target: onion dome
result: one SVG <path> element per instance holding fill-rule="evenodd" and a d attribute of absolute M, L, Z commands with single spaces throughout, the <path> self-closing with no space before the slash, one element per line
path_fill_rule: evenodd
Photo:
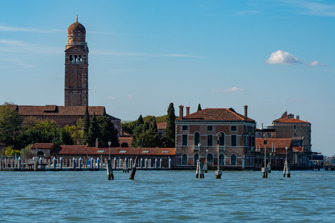
<path fill-rule="evenodd" d="M 70 25 L 68 29 L 68 35 L 71 36 L 81 36 L 86 34 L 86 30 L 84 26 L 78 22 L 78 15 L 76 18 L 76 22 Z"/>

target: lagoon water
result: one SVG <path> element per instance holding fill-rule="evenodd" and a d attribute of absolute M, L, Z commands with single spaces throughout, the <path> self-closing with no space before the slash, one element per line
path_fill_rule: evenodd
<path fill-rule="evenodd" d="M 282 178 L 282 171 L 273 171 L 267 179 L 261 179 L 261 171 L 224 171 L 221 180 L 215 179 L 214 171 L 210 171 L 205 175 L 205 179 L 195 179 L 195 171 L 141 171 L 137 170 L 134 182 L 128 179 L 130 173 L 114 172 L 115 180 L 107 181 L 106 171 L 93 171 L 73 172 L 69 171 L 57 172 L 0 172 L 0 183 L 1 187 L 0 196 L 1 205 L 0 214 L 0 222 L 236 222 L 240 221 L 255 222 L 335 222 L 335 171 L 291 171 L 291 178 Z"/>

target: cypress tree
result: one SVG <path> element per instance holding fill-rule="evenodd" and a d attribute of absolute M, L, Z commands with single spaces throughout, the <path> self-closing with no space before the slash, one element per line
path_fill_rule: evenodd
<path fill-rule="evenodd" d="M 84 129 L 83 128 L 84 132 L 84 141 L 86 144 L 88 139 L 88 135 L 90 124 L 90 119 L 88 110 L 88 106 L 86 105 L 85 115 L 84 122 L 84 127 L 83 125 Z"/>
<path fill-rule="evenodd" d="M 170 147 L 174 147 L 175 145 L 175 119 L 176 119 L 174 107 L 173 103 L 170 103 L 170 104 L 167 111 L 167 125 L 165 130 L 164 135 L 166 139 L 166 146 Z"/>
<path fill-rule="evenodd" d="M 145 123 L 144 122 L 142 115 L 140 115 L 136 123 L 137 127 L 138 126 Z"/>
<path fill-rule="evenodd" d="M 95 117 L 95 112 L 92 119 L 92 122 L 91 120 L 90 125 L 88 133 L 87 141 L 88 145 L 92 147 L 95 146 L 95 142 L 97 138 L 99 138 L 101 134 L 100 131 L 96 116 Z"/>
<path fill-rule="evenodd" d="M 107 116 L 103 116 L 101 121 L 100 127 L 101 133 L 101 137 L 100 135 L 99 142 L 100 142 L 102 147 L 108 147 L 108 141 L 112 142 L 111 143 L 111 147 L 119 147 L 118 131 L 117 130 L 114 125 L 111 121 Z"/>
<path fill-rule="evenodd" d="M 197 112 L 202 110 L 200 103 L 198 105 Z"/>

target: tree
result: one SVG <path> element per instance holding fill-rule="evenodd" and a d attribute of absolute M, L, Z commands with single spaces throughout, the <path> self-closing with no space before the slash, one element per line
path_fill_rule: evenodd
<path fill-rule="evenodd" d="M 95 145 L 96 139 L 100 137 L 101 134 L 100 131 L 96 116 L 95 117 L 95 112 L 91 121 L 89 129 L 87 138 L 87 142 L 89 146 L 94 147 Z"/>
<path fill-rule="evenodd" d="M 65 145 L 73 145 L 74 143 L 72 138 L 70 132 L 65 129 L 67 128 L 63 128 L 62 130 L 61 128 L 60 140 L 60 144 Z"/>
<path fill-rule="evenodd" d="M 6 103 L 2 106 L 0 106 L 0 142 L 2 142 L 6 144 L 7 145 L 11 145 L 16 146 L 17 142 L 16 139 L 20 129 L 21 122 L 22 122 L 18 112 L 13 109 L 10 104 Z"/>
<path fill-rule="evenodd" d="M 86 144 L 88 139 L 88 135 L 90 124 L 90 118 L 88 110 L 88 105 L 86 105 L 85 114 L 84 123 L 83 130 L 84 140 Z"/>
<path fill-rule="evenodd" d="M 170 104 L 167 111 L 167 117 L 166 122 L 167 120 L 167 125 L 164 133 L 165 143 L 167 147 L 174 147 L 175 145 L 175 121 L 176 117 L 175 116 L 175 112 L 173 103 L 170 103 Z"/>
<path fill-rule="evenodd" d="M 99 143 L 100 141 L 102 147 L 108 147 L 108 141 L 110 141 L 112 147 L 118 147 L 120 146 L 118 138 L 118 132 L 114 125 L 111 121 L 107 116 L 102 116 L 98 118 L 98 121 L 101 134 L 99 139 Z"/>
<path fill-rule="evenodd" d="M 140 115 L 137 121 L 136 125 L 138 126 L 142 124 L 144 124 L 144 123 L 142 115 Z"/>
<path fill-rule="evenodd" d="M 202 109 L 200 103 L 198 105 L 197 112 L 201 111 Z"/>

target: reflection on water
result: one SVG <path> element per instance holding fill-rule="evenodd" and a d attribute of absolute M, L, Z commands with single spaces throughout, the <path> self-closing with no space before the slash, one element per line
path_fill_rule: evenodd
<path fill-rule="evenodd" d="M 185 221 L 189 222 L 210 221 L 224 221 L 293 222 L 313 222 L 317 221 L 328 222 L 333 222 L 335 217 L 335 171 L 291 171 L 291 178 L 282 178 L 282 171 L 272 171 L 268 179 L 262 179 L 261 172 L 251 171 L 224 171 L 221 180 L 215 179 L 214 171 L 210 171 L 205 175 L 205 179 L 195 179 L 195 171 L 137 171 L 134 181 L 129 180 L 129 173 L 114 172 L 115 180 L 107 181 L 106 171 L 92 172 L 67 172 L 0 172 L 1 198 L 0 221 L 11 222 L 25 222 L 29 221 L 40 222 L 87 222 L 91 221 L 134 222 L 168 222 Z"/>

